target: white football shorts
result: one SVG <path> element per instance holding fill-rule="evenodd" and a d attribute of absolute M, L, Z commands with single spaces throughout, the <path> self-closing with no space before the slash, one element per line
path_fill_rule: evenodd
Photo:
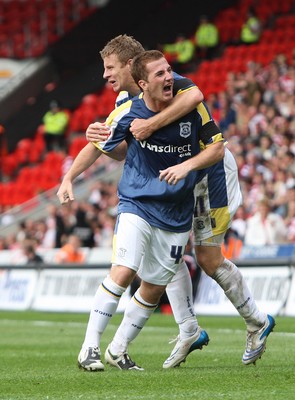
<path fill-rule="evenodd" d="M 195 187 L 195 192 L 196 204 L 193 221 L 193 225 L 194 241 L 195 245 L 216 246 L 221 246 L 226 232 L 230 226 L 234 215 L 242 202 L 242 196 L 238 179 L 238 171 L 236 162 L 233 156 L 229 150 L 225 148 L 225 153 L 224 162 L 218 164 L 218 168 L 212 173 L 209 172 Z"/>
<path fill-rule="evenodd" d="M 163 230 L 152 226 L 146 221 L 137 215 L 129 213 L 121 213 L 118 217 L 113 242 L 113 246 L 112 265 L 120 265 L 125 266 L 137 272 L 139 277 L 143 280 L 149 283 L 159 285 L 166 285 L 171 281 L 177 270 L 181 262 L 189 237 L 190 232 L 176 233 Z"/>

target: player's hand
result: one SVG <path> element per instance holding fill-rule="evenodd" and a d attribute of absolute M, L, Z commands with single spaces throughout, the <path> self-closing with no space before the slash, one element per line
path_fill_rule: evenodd
<path fill-rule="evenodd" d="M 102 142 L 107 140 L 111 132 L 110 129 L 105 123 L 96 122 L 89 125 L 86 131 L 86 139 L 90 142 Z"/>
<path fill-rule="evenodd" d="M 179 164 L 168 168 L 164 170 L 159 170 L 160 174 L 159 177 L 160 181 L 161 181 L 165 180 L 168 184 L 172 185 L 176 185 L 180 180 L 185 178 L 188 174 L 190 171 L 186 168 L 184 164 Z"/>
<path fill-rule="evenodd" d="M 150 136 L 153 132 L 152 128 L 151 130 L 151 125 L 148 120 L 144 119 L 134 119 L 131 123 L 130 130 L 135 139 L 139 141 L 144 140 Z"/>
<path fill-rule="evenodd" d="M 65 204 L 71 202 L 69 201 L 74 201 L 75 197 L 74 199 L 72 184 L 69 180 L 63 180 L 59 189 L 57 193 L 57 196 L 61 204 Z"/>

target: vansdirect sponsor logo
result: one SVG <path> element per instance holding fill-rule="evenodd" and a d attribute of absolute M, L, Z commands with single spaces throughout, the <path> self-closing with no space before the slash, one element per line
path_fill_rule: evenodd
<path fill-rule="evenodd" d="M 151 144 L 146 141 L 141 141 L 140 144 L 142 148 L 146 148 L 151 151 L 159 153 L 178 153 L 180 157 L 189 156 L 191 155 L 191 144 L 187 144 L 182 146 L 165 145 L 161 145 Z"/>

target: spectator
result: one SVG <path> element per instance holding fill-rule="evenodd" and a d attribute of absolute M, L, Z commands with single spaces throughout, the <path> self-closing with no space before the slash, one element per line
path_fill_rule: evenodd
<path fill-rule="evenodd" d="M 280 215 L 276 214 L 271 211 L 270 204 L 267 198 L 264 198 L 259 201 L 257 210 L 255 214 L 247 220 L 247 224 L 245 236 L 245 245 L 261 246 L 266 245 L 282 244 L 287 242 L 287 230 L 283 219 Z"/>
<path fill-rule="evenodd" d="M 83 263 L 85 260 L 85 255 L 81 249 L 81 243 L 80 238 L 76 235 L 73 234 L 69 235 L 64 246 L 60 248 L 56 254 L 55 259 L 56 262 L 60 264 L 73 263 Z"/>
<path fill-rule="evenodd" d="M 233 231 L 237 234 L 238 238 L 243 242 L 244 240 L 246 229 L 246 215 L 245 206 L 243 205 L 241 205 L 237 210 L 232 222 L 231 229 Z"/>
<path fill-rule="evenodd" d="M 22 247 L 23 253 L 26 258 L 26 264 L 43 264 L 44 262 L 43 258 L 36 252 L 36 242 L 33 240 L 29 239 L 25 239 L 22 244 Z"/>
<path fill-rule="evenodd" d="M 186 38 L 184 35 L 180 34 L 177 38 L 175 43 L 163 45 L 163 51 L 169 62 L 173 68 L 176 72 L 181 73 L 189 72 L 192 68 L 192 62 L 194 58 L 195 48 L 194 44 L 191 40 Z"/>
<path fill-rule="evenodd" d="M 242 240 L 241 240 L 236 232 L 231 228 L 229 228 L 225 236 L 224 241 L 222 244 L 222 252 L 223 256 L 230 260 L 236 259 L 239 257 L 243 244 Z"/>
<path fill-rule="evenodd" d="M 274 178 L 273 189 L 272 198 L 272 202 L 271 202 L 273 210 L 278 214 L 284 217 L 285 211 L 286 211 L 287 195 L 287 186 L 286 182 L 287 178 L 287 174 L 285 170 L 279 169 L 278 169 L 275 174 Z"/>
<path fill-rule="evenodd" d="M 18 225 L 16 237 L 16 240 L 19 242 L 21 242 L 27 238 L 26 225 L 26 221 L 21 221 Z"/>
<path fill-rule="evenodd" d="M 294 220 L 292 211 L 294 207 L 289 194 L 289 188 L 294 186 L 295 180 L 295 123 L 294 108 L 289 105 L 295 101 L 294 94 L 295 77 L 291 58 L 278 56 L 266 66 L 262 66 L 257 63 L 246 63 L 247 71 L 227 74 L 227 89 L 223 92 L 217 92 L 208 96 L 207 103 L 213 112 L 215 121 L 224 128 L 224 133 L 229 142 L 228 147 L 235 155 L 240 175 L 240 182 L 243 193 L 245 213 L 252 216 L 256 211 L 258 201 L 264 197 L 272 199 L 272 211 L 282 216 L 289 231 L 288 241 L 294 242 Z M 42 248 L 62 247 L 61 237 L 74 233 L 74 229 L 77 224 L 77 207 L 72 206 L 55 211 L 53 206 L 52 214 L 48 209 L 48 216 L 46 220 L 47 229 L 44 236 L 44 226 L 29 219 L 20 223 L 16 234 L 3 236 L 2 245 L 5 249 L 19 249 L 23 240 L 27 238 L 38 239 Z M 94 212 L 87 209 L 87 219 L 91 224 L 96 247 L 110 246 L 112 237 L 117 198 L 116 191 L 116 183 L 110 185 L 101 180 L 98 185 L 93 188 L 88 200 L 95 208 Z M 92 167 L 92 171 L 103 165 L 106 170 L 110 171 L 119 166 L 103 155 Z M 3 227 L 7 222 L 11 223 L 14 213 L 8 213 L 12 206 L 2 206 L 4 213 L 1 220 Z M 288 98 L 277 95 L 284 91 L 288 94 Z M 238 225 L 243 227 L 242 219 L 237 221 Z M 278 104 L 281 100 L 287 100 L 282 105 Z M 90 168 L 86 176 L 92 173 Z M 236 228 L 234 219 L 232 228 Z M 256 96 L 257 90 L 262 95 Z"/>
<path fill-rule="evenodd" d="M 0 251 L 2 250 L 6 250 L 7 248 L 7 246 L 6 241 L 4 236 L 0 236 Z"/>
<path fill-rule="evenodd" d="M 56 210 L 55 227 L 56 225 L 56 242 L 55 247 L 59 248 L 63 246 L 64 242 L 64 237 L 66 237 L 72 233 L 74 234 L 73 229 L 77 221 L 76 216 L 76 210 L 72 207 L 65 207 L 58 210 Z"/>
<path fill-rule="evenodd" d="M 230 99 L 226 93 L 225 92 L 221 92 L 218 96 L 218 105 L 220 113 L 219 115 L 219 119 L 218 126 L 219 126 L 221 131 L 225 133 L 226 133 L 230 125 L 236 122 L 236 110 L 231 103 Z"/>
<path fill-rule="evenodd" d="M 99 223 L 100 221 L 100 230 L 99 235 L 96 236 L 96 239 L 98 242 L 99 247 L 112 247 L 114 229 L 115 229 L 116 218 L 111 216 L 108 212 L 107 210 L 104 210 L 100 212 Z"/>
<path fill-rule="evenodd" d="M 74 225 L 71 230 L 71 233 L 79 237 L 81 243 L 79 244 L 84 247 L 88 247 L 92 248 L 94 245 L 94 234 L 90 222 L 92 218 L 95 209 L 90 203 L 86 201 L 82 201 L 78 206 L 75 211 L 75 215 L 76 221 Z"/>
<path fill-rule="evenodd" d="M 253 9 L 249 9 L 246 19 L 244 23 L 241 28 L 241 34 L 240 38 L 242 43 L 245 44 L 251 44 L 256 43 L 259 41 L 261 34 L 262 28 L 261 23 L 254 10 Z"/>
<path fill-rule="evenodd" d="M 287 237 L 289 242 L 291 243 L 295 243 L 295 184 L 288 186 L 287 193 L 286 214 L 285 219 L 284 217 L 285 224 L 287 228 Z"/>
<path fill-rule="evenodd" d="M 44 128 L 44 137 L 47 151 L 58 150 L 65 150 L 65 134 L 69 121 L 69 116 L 67 112 L 61 108 L 61 106 L 56 100 L 50 101 L 50 109 L 46 113 L 43 118 Z"/>
<path fill-rule="evenodd" d="M 91 185 L 90 192 L 88 200 L 93 206 L 98 207 L 100 202 L 102 198 L 102 183 L 101 181 L 97 181 Z"/>
<path fill-rule="evenodd" d="M 219 35 L 218 28 L 212 22 L 211 23 L 206 15 L 201 16 L 199 25 L 196 30 L 195 35 L 196 56 L 199 58 L 212 59 L 217 48 L 219 43 Z"/>

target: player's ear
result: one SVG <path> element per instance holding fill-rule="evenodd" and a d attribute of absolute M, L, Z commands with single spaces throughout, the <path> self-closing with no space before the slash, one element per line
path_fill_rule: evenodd
<path fill-rule="evenodd" d="M 127 64 L 130 70 L 131 66 L 133 59 L 129 59 L 127 62 Z"/>
<path fill-rule="evenodd" d="M 138 83 L 138 85 L 141 89 L 143 91 L 145 90 L 147 86 L 147 82 L 144 80 L 139 80 Z"/>

